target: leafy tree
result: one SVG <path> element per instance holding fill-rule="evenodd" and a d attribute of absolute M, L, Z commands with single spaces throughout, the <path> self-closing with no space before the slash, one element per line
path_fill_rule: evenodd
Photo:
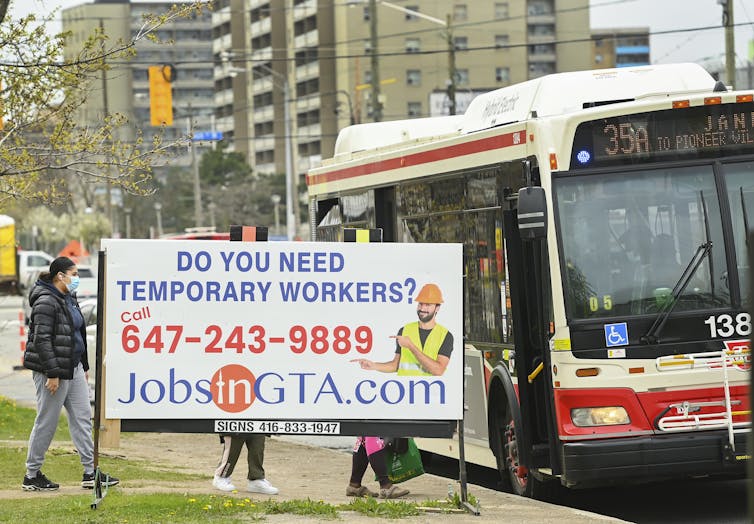
<path fill-rule="evenodd" d="M 274 227 L 274 208 L 271 198 L 272 194 L 285 195 L 285 176 L 253 176 L 251 167 L 247 164 L 242 154 L 235 152 L 225 152 L 226 144 L 220 141 L 213 150 L 203 153 L 199 167 L 202 184 L 205 210 L 214 205 L 215 224 L 219 231 L 227 231 L 231 224 L 263 226 Z M 282 197 L 281 214 L 285 216 L 284 206 L 285 198 Z"/>
<path fill-rule="evenodd" d="M 118 140 L 119 129 L 127 123 L 124 115 L 116 114 L 105 115 L 96 125 L 81 125 L 75 120 L 76 112 L 86 99 L 88 84 L 108 69 L 107 60 L 126 59 L 134 55 L 136 42 L 143 39 L 157 40 L 154 35 L 158 28 L 178 17 L 189 16 L 208 6 L 200 2 L 175 6 L 163 15 L 145 17 L 140 28 L 129 41 L 110 42 L 105 34 L 95 31 L 72 60 L 63 59 L 63 48 L 67 34 L 48 35 L 43 27 L 56 13 L 38 20 L 33 14 L 18 20 L 5 17 L 11 0 L 0 0 L 0 77 L 2 84 L 0 95 L 3 124 L 0 134 L 0 196 L 0 204 L 12 198 L 51 203 L 69 201 L 71 192 L 82 190 L 79 184 L 106 183 L 118 186 L 127 193 L 144 194 L 152 187 L 149 182 L 156 159 L 170 152 L 177 143 L 164 143 L 159 136 L 147 144 L 138 135 L 135 141 Z"/>
<path fill-rule="evenodd" d="M 285 175 L 255 176 L 241 153 L 227 151 L 227 145 L 219 141 L 214 149 L 203 152 L 199 164 L 204 226 L 210 226 L 213 214 L 216 231 L 227 232 L 232 224 L 268 226 L 274 235 L 274 206 L 270 197 L 274 194 L 280 195 L 279 216 L 285 221 Z M 162 205 L 163 228 L 166 233 L 178 233 L 194 226 L 193 174 L 190 168 L 172 168 L 167 175 L 165 184 L 160 183 L 148 206 L 158 202 Z M 149 211 L 149 216 L 155 216 L 154 211 Z M 283 224 L 280 232 L 284 232 Z"/>

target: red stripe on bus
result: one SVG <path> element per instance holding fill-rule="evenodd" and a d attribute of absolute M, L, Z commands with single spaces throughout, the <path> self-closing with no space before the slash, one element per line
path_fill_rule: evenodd
<path fill-rule="evenodd" d="M 526 135 L 525 130 L 513 132 L 445 147 L 351 167 L 320 174 L 307 176 L 307 185 L 314 185 L 326 182 L 332 182 L 361 176 L 434 162 L 516 145 L 522 145 L 526 143 Z M 517 134 L 517 139 L 514 144 L 514 138 Z"/>

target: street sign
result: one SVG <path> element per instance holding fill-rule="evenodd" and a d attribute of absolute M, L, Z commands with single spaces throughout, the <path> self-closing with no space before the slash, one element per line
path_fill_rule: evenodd
<path fill-rule="evenodd" d="M 193 134 L 192 141 L 218 141 L 223 139 L 223 133 L 220 131 L 198 131 Z"/>

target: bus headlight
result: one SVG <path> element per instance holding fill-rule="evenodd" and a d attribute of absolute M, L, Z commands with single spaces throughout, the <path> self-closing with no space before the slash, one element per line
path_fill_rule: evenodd
<path fill-rule="evenodd" d="M 583 427 L 600 426 L 630 424 L 630 419 L 624 407 L 618 406 L 608 407 L 575 408 L 571 409 L 571 417 L 574 424 L 579 427 Z"/>

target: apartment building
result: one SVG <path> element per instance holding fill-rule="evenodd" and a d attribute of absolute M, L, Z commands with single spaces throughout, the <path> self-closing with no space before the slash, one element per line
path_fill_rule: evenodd
<path fill-rule="evenodd" d="M 88 96 L 79 113 L 80 123 L 95 122 L 105 114 L 120 113 L 128 116 L 131 126 L 121 131 L 120 140 L 134 139 L 137 128 L 141 130 L 145 140 L 150 142 L 159 129 L 150 125 L 150 108 L 148 66 L 169 65 L 173 67 L 172 93 L 173 123 L 163 130 L 165 140 L 171 140 L 186 134 L 187 130 L 198 131 L 211 131 L 214 125 L 215 92 L 212 50 L 212 25 L 211 12 L 205 9 L 202 14 L 189 18 L 178 18 L 162 27 L 155 33 L 159 40 L 170 44 L 158 44 L 143 38 L 136 43 L 136 55 L 130 59 L 114 58 L 109 62 L 110 70 L 87 86 Z M 107 36 L 108 45 L 113 45 L 120 40 L 128 41 L 144 27 L 143 14 L 164 14 L 172 8 L 174 2 L 147 2 L 131 3 L 127 0 L 96 0 L 92 3 L 81 4 L 62 11 L 62 29 L 71 33 L 63 53 L 69 59 L 75 56 L 83 44 L 97 28 L 101 28 Z M 187 150 L 183 155 L 171 161 L 171 165 L 187 166 L 192 160 Z"/>
<path fill-rule="evenodd" d="M 217 119 L 227 137 L 233 137 L 234 149 L 244 151 L 257 173 L 283 173 L 290 164 L 300 177 L 323 158 L 332 155 L 338 130 L 352 122 L 368 122 L 376 117 L 386 120 L 422 117 L 450 112 L 448 86 L 455 87 L 456 113 L 460 113 L 475 94 L 555 72 L 584 69 L 592 66 L 588 0 L 517 0 L 480 2 L 465 0 L 399 0 L 387 3 L 376 2 L 375 14 L 371 12 L 369 0 L 221 0 L 215 10 L 213 25 L 216 80 Z M 372 78 L 375 70 L 379 79 L 378 88 L 382 114 L 375 115 Z M 372 43 L 376 41 L 376 69 L 372 64 Z M 451 53 L 456 60 L 453 68 L 450 63 Z"/>
<path fill-rule="evenodd" d="M 601 28 L 592 30 L 592 67 L 596 69 L 650 65 L 650 43 L 648 26 L 640 28 Z"/>

